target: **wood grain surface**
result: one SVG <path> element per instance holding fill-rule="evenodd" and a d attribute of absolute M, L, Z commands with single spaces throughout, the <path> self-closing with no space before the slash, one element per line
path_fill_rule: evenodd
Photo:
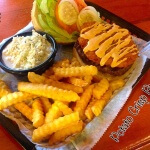
<path fill-rule="evenodd" d="M 150 149 L 149 142 L 150 130 L 149 125 L 150 127 L 150 122 L 148 118 L 150 115 L 149 106 L 147 105 L 141 109 L 140 113 L 135 119 L 133 124 L 124 137 L 121 137 L 119 143 L 115 143 L 114 141 L 109 138 L 109 136 L 112 131 L 116 131 L 122 120 L 128 114 L 127 110 L 128 106 L 133 105 L 138 98 L 141 93 L 142 95 L 141 88 L 143 84 L 150 84 L 149 75 L 150 77 L 150 72 L 149 70 L 142 80 L 136 87 L 133 94 L 131 95 L 126 104 L 105 134 L 95 146 L 92 150 L 98 150 L 103 149 L 101 150 L 116 149 L 114 150 L 121 149 L 134 149 L 138 148 L 133 145 L 138 145 L 141 140 L 142 145 L 140 145 L 141 149 Z M 146 32 L 150 33 L 150 0 L 88 0 L 91 2 L 95 3 L 108 10 L 137 26 Z M 0 41 L 14 34 L 19 30 L 25 26 L 31 21 L 30 14 L 32 7 L 33 0 L 0 0 Z M 0 126 L 0 149 L 5 150 L 21 150 L 23 149 L 2 126 Z"/>

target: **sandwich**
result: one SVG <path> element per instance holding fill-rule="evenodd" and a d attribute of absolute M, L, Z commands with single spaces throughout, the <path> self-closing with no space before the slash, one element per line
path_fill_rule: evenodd
<path fill-rule="evenodd" d="M 77 41 L 74 46 L 74 53 L 77 58 L 81 64 L 86 64 L 93 65 L 97 66 L 97 67 L 100 72 L 107 73 L 114 76 L 118 76 L 122 75 L 130 69 L 132 65 L 135 61 L 138 56 L 139 51 L 137 47 L 134 43 L 132 39 L 132 37 L 127 29 L 122 28 L 119 26 L 115 24 L 104 23 L 100 22 L 92 22 L 88 23 L 85 23 L 82 28 L 80 32 L 80 35 Z"/>

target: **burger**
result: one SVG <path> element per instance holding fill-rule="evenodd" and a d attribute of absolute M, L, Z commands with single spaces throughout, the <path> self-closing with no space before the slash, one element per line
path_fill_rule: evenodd
<path fill-rule="evenodd" d="M 80 32 L 80 35 L 77 41 L 74 46 L 74 54 L 77 58 L 81 64 L 95 65 L 98 69 L 100 72 L 107 73 L 111 75 L 118 76 L 122 75 L 129 70 L 132 65 L 135 61 L 138 56 L 139 51 L 137 47 L 134 43 L 132 39 L 132 37 L 127 29 L 122 28 L 119 26 L 115 24 L 104 23 L 100 22 L 92 22 L 84 24 Z"/>

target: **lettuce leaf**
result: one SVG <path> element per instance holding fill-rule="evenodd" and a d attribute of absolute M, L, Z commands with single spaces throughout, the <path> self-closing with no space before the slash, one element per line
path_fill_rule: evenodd
<path fill-rule="evenodd" d="M 37 4 L 38 2 L 38 7 L 40 10 L 41 14 L 38 15 L 39 22 L 44 31 L 50 34 L 54 37 L 57 42 L 64 43 L 69 43 L 74 42 L 76 41 L 78 36 L 78 32 L 74 32 L 71 34 L 70 34 L 65 30 L 60 27 L 56 21 L 55 16 L 55 9 L 57 2 L 57 0 L 36 0 Z"/>
<path fill-rule="evenodd" d="M 49 13 L 49 8 L 47 6 L 48 0 L 42 0 L 40 4 L 40 10 L 41 10 L 43 14 L 45 14 Z"/>

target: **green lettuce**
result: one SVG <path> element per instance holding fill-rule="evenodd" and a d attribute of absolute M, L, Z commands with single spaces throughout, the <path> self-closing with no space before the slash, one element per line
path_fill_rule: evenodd
<path fill-rule="evenodd" d="M 64 43 L 69 43 L 74 42 L 76 41 L 78 36 L 78 32 L 74 32 L 71 34 L 70 34 L 66 31 L 60 27 L 56 21 L 55 16 L 55 9 L 57 1 L 58 0 L 36 0 L 36 1 L 38 5 L 38 7 L 41 13 L 38 16 L 38 20 L 41 26 L 44 31 L 50 34 L 54 37 L 57 42 Z"/>

